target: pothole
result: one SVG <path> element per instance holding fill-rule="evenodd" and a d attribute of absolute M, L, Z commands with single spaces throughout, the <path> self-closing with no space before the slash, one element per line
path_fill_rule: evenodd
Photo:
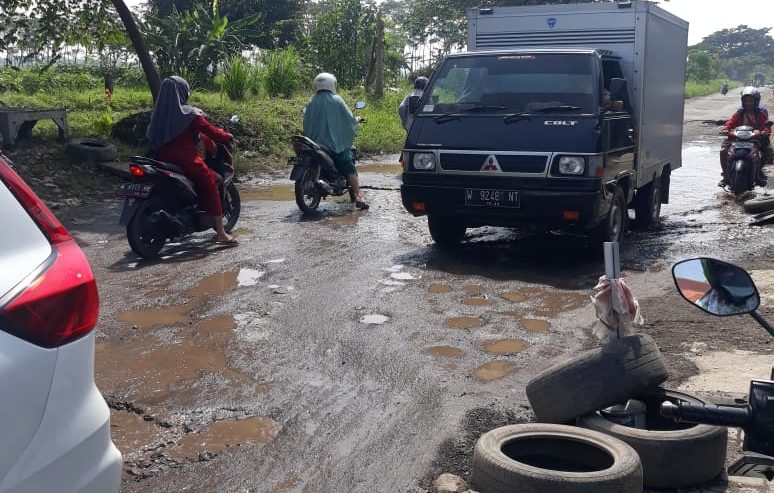
<path fill-rule="evenodd" d="M 525 319 L 521 321 L 521 325 L 523 329 L 532 332 L 548 332 L 550 329 L 550 323 L 544 320 L 530 319 Z"/>
<path fill-rule="evenodd" d="M 431 284 L 428 288 L 428 292 L 431 294 L 444 294 L 452 292 L 453 290 L 451 287 L 445 284 Z"/>
<path fill-rule="evenodd" d="M 477 317 L 472 317 L 465 316 L 461 317 L 457 317 L 447 318 L 445 322 L 446 327 L 456 329 L 468 329 L 481 326 L 482 322 L 481 318 Z"/>
<path fill-rule="evenodd" d="M 460 357 L 464 352 L 460 349 L 455 347 L 447 346 L 432 346 L 434 347 L 429 347 L 424 350 L 424 354 L 437 358 L 445 358 L 452 359 Z"/>
<path fill-rule="evenodd" d="M 463 300 L 463 304 L 470 306 L 475 306 L 479 307 L 492 305 L 489 299 L 482 297 L 468 297 Z"/>
<path fill-rule="evenodd" d="M 474 370 L 474 375 L 479 381 L 488 382 L 500 379 L 504 377 L 513 371 L 515 367 L 511 362 L 502 360 L 496 360 L 483 365 Z"/>
<path fill-rule="evenodd" d="M 210 424 L 203 431 L 187 435 L 175 446 L 169 449 L 170 456 L 177 459 L 196 459 L 200 453 L 206 453 L 219 454 L 231 448 L 249 444 L 265 444 L 275 440 L 282 428 L 278 423 L 267 417 L 255 417 L 237 421 L 223 421 Z"/>
<path fill-rule="evenodd" d="M 528 344 L 524 341 L 519 339 L 503 339 L 505 340 L 490 341 L 483 344 L 484 350 L 490 353 L 508 355 L 517 354 L 525 350 Z"/>

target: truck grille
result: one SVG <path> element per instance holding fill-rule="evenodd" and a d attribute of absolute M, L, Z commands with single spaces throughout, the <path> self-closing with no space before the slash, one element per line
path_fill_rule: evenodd
<path fill-rule="evenodd" d="M 512 173 L 544 173 L 548 157 L 540 155 L 504 155 L 496 154 L 496 158 L 503 172 Z M 440 153 L 440 165 L 443 170 L 452 171 L 466 171 L 473 172 L 480 171 L 490 154 L 468 154 Z"/>
<path fill-rule="evenodd" d="M 559 46 L 597 46 L 607 44 L 633 44 L 635 40 L 635 29 L 601 29 L 585 31 L 552 31 L 518 32 L 476 33 L 476 49 L 515 48 L 548 46 L 552 47 Z"/>

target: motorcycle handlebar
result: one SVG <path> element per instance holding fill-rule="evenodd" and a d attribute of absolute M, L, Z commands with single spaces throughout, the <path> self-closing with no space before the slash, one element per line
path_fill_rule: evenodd
<path fill-rule="evenodd" d="M 660 413 L 664 417 L 673 419 L 678 422 L 683 422 L 696 423 L 720 426 L 745 428 L 750 425 L 752 420 L 749 407 L 739 407 L 708 404 L 698 404 L 683 402 L 674 403 L 668 401 L 661 404 Z"/>

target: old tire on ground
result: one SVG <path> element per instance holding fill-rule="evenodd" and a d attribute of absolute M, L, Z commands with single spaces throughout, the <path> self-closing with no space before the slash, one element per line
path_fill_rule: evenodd
<path fill-rule="evenodd" d="M 73 156 L 88 161 L 93 161 L 97 162 L 104 161 L 112 161 L 118 158 L 118 153 L 116 147 L 111 143 L 102 140 L 91 138 L 77 138 L 71 140 L 68 144 L 68 152 Z"/>
<path fill-rule="evenodd" d="M 467 228 L 457 219 L 434 215 L 428 216 L 428 226 L 431 236 L 436 244 L 442 247 L 452 247 L 457 245 L 464 239 Z"/>
<path fill-rule="evenodd" d="M 695 403 L 705 403 L 701 399 L 684 393 L 663 389 L 654 389 L 634 396 L 646 404 L 648 429 L 644 430 L 625 426 L 609 420 L 596 412 L 578 419 L 579 426 L 606 434 L 624 441 L 636 450 L 642 462 L 645 487 L 661 489 L 674 489 L 701 485 L 718 476 L 723 471 L 727 449 L 727 428 L 701 424 L 677 423 L 660 416 L 659 412 L 660 404 L 665 401 L 685 401 Z"/>
<path fill-rule="evenodd" d="M 661 180 L 657 177 L 650 183 L 644 187 L 638 190 L 635 200 L 635 213 L 636 223 L 641 226 L 649 226 L 658 224 L 660 222 L 661 202 Z"/>
<path fill-rule="evenodd" d="M 743 206 L 746 212 L 750 213 L 755 214 L 766 212 L 774 209 L 774 196 L 767 196 L 752 199 L 745 202 Z"/>
<path fill-rule="evenodd" d="M 515 492 L 550 493 L 641 493 L 643 488 L 641 464 L 635 450 L 621 441 L 597 432 L 569 426 L 544 424 L 523 424 L 502 427 L 490 431 L 481 436 L 475 446 L 472 467 L 472 482 L 475 489 L 481 493 L 510 493 Z"/>
<path fill-rule="evenodd" d="M 527 384 L 526 393 L 538 421 L 552 423 L 567 423 L 579 417 L 627 400 L 644 390 L 657 387 L 668 378 L 668 372 L 660 352 L 652 338 L 642 333 L 618 339 L 603 346 L 583 353 L 540 373 Z"/>

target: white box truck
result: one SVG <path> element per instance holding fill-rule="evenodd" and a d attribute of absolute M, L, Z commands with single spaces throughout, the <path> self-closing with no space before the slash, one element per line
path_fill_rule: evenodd
<path fill-rule="evenodd" d="M 622 239 L 630 206 L 641 224 L 658 222 L 661 204 L 668 202 L 671 171 L 680 168 L 688 23 L 645 0 L 566 5 L 482 8 L 469 11 L 469 51 L 448 56 L 434 73 L 422 99 L 413 101 L 414 120 L 405 144 L 402 195 L 404 207 L 414 215 L 427 215 L 431 234 L 438 244 L 455 244 L 463 239 L 466 228 L 487 225 L 556 227 L 590 232 L 595 243 Z"/>

